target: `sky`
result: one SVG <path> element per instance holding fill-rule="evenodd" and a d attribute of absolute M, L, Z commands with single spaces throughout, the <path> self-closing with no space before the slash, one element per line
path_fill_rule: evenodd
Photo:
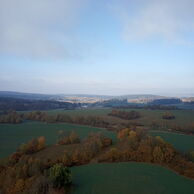
<path fill-rule="evenodd" d="M 0 0 L 0 90 L 5 91 L 13 91 L 55 94 L 100 94 L 111 95 L 134 94 L 155 94 L 173 96 L 185 96 L 194 95 L 194 0 L 188 0 L 71 0 Z"/>

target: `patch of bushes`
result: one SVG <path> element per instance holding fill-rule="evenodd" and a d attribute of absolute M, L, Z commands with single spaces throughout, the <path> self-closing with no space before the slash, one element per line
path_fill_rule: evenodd
<path fill-rule="evenodd" d="M 145 134 L 139 131 L 135 131 L 132 129 L 126 128 L 118 132 L 118 137 L 120 141 L 118 145 L 113 148 L 108 150 L 99 157 L 99 162 L 124 162 L 128 161 L 145 162 L 155 163 L 169 168 L 175 171 L 180 174 L 188 177 L 194 179 L 194 163 L 191 162 L 194 156 L 194 153 L 192 152 L 189 153 L 189 159 L 181 154 L 177 151 L 175 149 L 172 145 L 166 142 L 160 137 L 152 137 Z"/>
<path fill-rule="evenodd" d="M 107 115 L 112 116 L 118 117 L 122 119 L 128 120 L 137 119 L 141 117 L 140 113 L 136 111 L 129 111 L 131 112 L 126 111 L 112 110 L 112 112 Z"/>
<path fill-rule="evenodd" d="M 54 188 L 58 188 L 59 189 L 65 187 L 66 185 L 70 185 L 72 183 L 72 179 L 71 170 L 70 172 L 69 168 L 65 167 L 61 164 L 55 164 L 54 166 L 49 169 L 49 177 Z"/>
<path fill-rule="evenodd" d="M 59 134 L 59 139 L 57 143 L 58 145 L 62 145 L 75 144 L 80 143 L 80 139 L 77 134 L 76 132 L 72 131 L 70 134 L 66 135 L 64 131 L 60 131 Z"/>
<path fill-rule="evenodd" d="M 162 117 L 164 119 L 170 120 L 175 119 L 175 116 L 170 112 L 165 112 Z"/>
<path fill-rule="evenodd" d="M 7 114 L 0 115 L 0 123 L 6 123 L 17 124 L 22 122 L 22 118 L 20 114 L 19 114 L 14 111 L 10 112 Z"/>
<path fill-rule="evenodd" d="M 18 150 L 19 153 L 26 154 L 31 154 L 39 151 L 45 148 L 45 137 L 42 136 L 38 138 L 35 138 L 31 140 L 27 143 L 26 144 L 22 144 Z"/>

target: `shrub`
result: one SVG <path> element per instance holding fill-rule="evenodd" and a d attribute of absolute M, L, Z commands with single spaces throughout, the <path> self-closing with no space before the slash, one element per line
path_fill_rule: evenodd
<path fill-rule="evenodd" d="M 80 140 L 77 134 L 78 133 L 76 133 L 73 131 L 72 131 L 69 137 L 71 144 L 80 143 Z"/>
<path fill-rule="evenodd" d="M 162 117 L 164 119 L 169 119 L 167 120 L 175 119 L 175 117 L 172 113 L 168 112 L 165 112 Z"/>
<path fill-rule="evenodd" d="M 100 159 L 99 158 L 99 162 L 104 162 L 105 161 L 112 162 L 116 162 L 120 160 L 122 155 L 122 153 L 116 148 L 111 148 L 109 151 L 102 155 Z"/>
<path fill-rule="evenodd" d="M 65 167 L 61 164 L 55 164 L 54 166 L 49 169 L 49 177 L 51 181 L 54 188 L 60 188 L 58 189 L 65 187 L 65 186 L 70 184 L 72 183 L 72 179 L 71 170 L 70 172 L 69 168 Z"/>
<path fill-rule="evenodd" d="M 103 147 L 107 147 L 111 145 L 112 145 L 112 139 L 110 138 L 103 138 L 102 141 Z"/>
<path fill-rule="evenodd" d="M 45 148 L 45 138 L 42 136 L 38 138 L 35 138 L 31 140 L 25 144 L 22 144 L 18 150 L 18 152 L 22 153 L 23 154 L 31 154 L 39 151 Z"/>
<path fill-rule="evenodd" d="M 126 111 L 112 110 L 112 112 L 107 115 L 112 116 L 118 117 L 122 119 L 128 120 L 137 119 L 141 117 L 140 113 L 136 111 L 129 111 L 131 112 Z"/>
<path fill-rule="evenodd" d="M 59 139 L 57 143 L 58 145 L 62 145 L 75 144 L 80 143 L 80 139 L 78 135 L 73 131 L 68 135 L 66 135 L 64 131 L 60 131 L 59 134 L 60 132 L 59 137 Z"/>
<path fill-rule="evenodd" d="M 48 177 L 43 176 L 39 176 L 41 177 L 37 177 L 34 181 L 33 179 L 33 184 L 30 185 L 30 188 L 29 188 L 27 193 L 40 194 L 48 194 L 49 192 L 49 182 Z"/>
<path fill-rule="evenodd" d="M 194 161 L 194 151 L 190 151 L 187 155 L 188 155 L 189 160 Z"/>

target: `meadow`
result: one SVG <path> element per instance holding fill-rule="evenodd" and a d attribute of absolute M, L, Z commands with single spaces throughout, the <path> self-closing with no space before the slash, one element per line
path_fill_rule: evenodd
<path fill-rule="evenodd" d="M 149 134 L 155 136 L 159 136 L 161 137 L 166 141 L 170 143 L 178 150 L 182 152 L 187 152 L 193 150 L 194 150 L 194 137 L 193 135 L 189 135 L 174 133 L 170 132 L 158 131 L 150 131 Z"/>
<path fill-rule="evenodd" d="M 162 167 L 155 165 L 143 163 L 138 163 L 131 162 L 127 163 L 93 164 L 75 167 L 71 168 L 72 173 L 73 177 L 74 188 L 73 193 L 78 194 L 109 194 L 107 193 L 116 194 L 120 193 L 145 194 L 184 194 L 193 194 L 194 188 L 194 180 L 188 179 L 182 176 L 176 174 L 172 171 Z"/>
<path fill-rule="evenodd" d="M 81 116 L 79 115 L 86 116 L 91 116 L 89 115 L 96 116 L 105 116 L 109 113 L 110 113 L 112 109 L 108 108 L 93 108 L 95 109 L 89 108 L 91 109 L 84 109 L 70 110 L 58 109 L 46 111 L 47 113 L 52 114 L 63 113 L 73 116 Z"/>
<path fill-rule="evenodd" d="M 16 150 L 18 146 L 27 141 L 35 137 L 41 136 L 45 136 L 47 144 L 52 144 L 56 143 L 57 138 L 59 130 L 64 130 L 69 131 L 73 130 L 77 132 L 81 139 L 91 132 L 101 132 L 107 136 L 112 137 L 114 141 L 116 138 L 116 134 L 103 129 L 85 126 L 69 124 L 47 124 L 39 122 L 32 122 L 28 121 L 21 124 L 0 124 L 0 158 L 7 156 Z M 113 123 L 118 123 L 137 122 L 144 125 L 149 127 L 153 121 L 154 121 L 167 128 L 168 125 L 179 124 L 177 125 L 186 126 L 189 124 L 194 122 L 194 110 L 176 110 L 170 111 L 177 117 L 173 120 L 167 121 L 162 118 L 162 114 L 166 111 L 162 110 L 155 110 L 133 109 L 123 109 L 126 111 L 136 110 L 143 116 L 138 119 L 128 121 L 116 117 L 108 116 L 112 109 L 110 108 L 100 108 L 98 109 L 91 109 L 71 110 L 67 110 L 59 109 L 47 111 L 47 113 L 51 114 L 64 113 L 73 116 L 100 116 L 107 120 L 108 122 Z M 178 150 L 183 151 L 194 150 L 194 136 L 183 135 L 171 133 L 163 133 L 158 131 L 154 131 L 150 134 L 163 137 L 167 141 L 173 144 Z"/>
<path fill-rule="evenodd" d="M 120 163 L 108 163 L 94 164 L 95 160 L 93 160 L 90 164 L 71 168 L 73 179 L 73 193 L 78 194 L 105 194 L 109 193 L 114 194 L 122 193 L 145 194 L 180 194 L 184 193 L 189 194 L 193 194 L 194 188 L 194 180 L 181 176 L 172 171 L 157 165 L 136 162 Z M 55 144 L 57 140 L 59 131 L 63 130 L 67 132 L 74 131 L 83 139 L 92 132 L 99 132 L 116 141 L 116 133 L 106 130 L 106 129 L 80 125 L 63 123 L 56 123 L 50 124 L 42 122 L 26 121 L 20 124 L 0 124 L 0 159 L 8 156 L 15 151 L 22 144 L 36 137 L 43 136 L 46 138 L 46 144 L 48 145 Z M 176 110 L 170 111 L 175 115 L 176 119 L 169 121 L 163 120 L 162 117 L 164 110 L 148 110 L 136 109 L 141 114 L 141 118 L 133 120 L 126 120 L 111 116 L 108 116 L 112 109 L 108 108 L 104 109 L 94 109 L 72 110 L 63 110 L 61 109 L 46 111 L 52 115 L 59 113 L 65 113 L 72 116 L 96 116 L 103 117 L 106 121 L 111 122 L 116 124 L 121 123 L 136 122 L 144 125 L 149 129 L 149 125 L 154 121 L 165 127 L 176 124 L 183 126 L 186 126 L 190 123 L 194 122 L 194 111 L 188 110 Z M 166 141 L 170 143 L 178 150 L 182 152 L 187 152 L 194 149 L 194 136 L 164 131 L 155 130 L 149 130 L 149 134 L 155 136 L 161 136 Z M 70 146 L 68 145 L 64 145 L 60 146 L 49 146 L 33 155 L 33 156 L 45 161 L 50 158 L 57 158 L 62 154 L 66 148 L 68 150 L 76 148 L 77 145 Z M 124 109 L 126 111 L 130 111 L 135 109 Z"/>
<path fill-rule="evenodd" d="M 172 126 L 176 124 L 182 127 L 185 127 L 192 123 L 194 123 L 194 110 L 173 110 L 169 111 L 175 116 L 175 119 L 171 120 L 166 120 L 162 119 L 162 115 L 167 111 L 163 110 L 155 110 L 137 109 L 121 109 L 119 110 L 130 111 L 135 110 L 141 114 L 141 118 L 128 121 L 131 122 L 137 122 L 146 126 L 149 126 L 154 122 L 158 123 L 161 127 L 167 128 Z M 118 122 L 126 122 L 126 120 L 124 120 L 109 116 L 106 115 L 111 112 L 112 108 L 105 108 L 103 109 L 90 109 L 70 110 L 65 110 L 61 109 L 46 111 L 50 114 L 64 113 L 73 116 L 78 116 L 82 115 L 87 116 L 91 115 L 94 116 L 102 116 L 110 120 Z"/>
<path fill-rule="evenodd" d="M 139 112 L 142 116 L 141 118 L 134 120 L 131 121 L 138 121 L 136 122 L 146 125 L 144 126 L 149 126 L 153 123 L 151 122 L 155 122 L 160 125 L 164 127 L 164 128 L 169 127 L 175 125 L 175 124 L 180 126 L 183 127 L 187 126 L 189 124 L 194 123 L 194 110 L 173 110 L 169 111 L 161 110 L 153 110 L 137 109 L 133 109 Z M 175 119 L 171 120 L 166 120 L 162 119 L 162 114 L 163 116 L 164 112 L 171 112 L 175 117 Z M 126 111 L 131 111 L 131 109 L 123 109 Z"/>
<path fill-rule="evenodd" d="M 71 131 L 75 131 L 80 137 L 80 138 L 84 138 L 85 137 L 92 132 L 99 132 L 103 134 L 108 137 L 111 137 L 114 141 L 116 138 L 116 134 L 112 132 L 110 132 L 104 129 L 78 125 L 72 124 L 68 124 L 64 123 L 60 124 L 49 124 L 38 122 L 25 122 L 21 124 L 1 124 L 0 127 L 0 158 L 1 158 L 5 157 L 12 153 L 23 143 L 25 143 L 33 138 L 41 136 L 43 136 L 46 138 L 46 142 L 48 145 L 51 144 L 55 144 L 57 140 L 59 130 Z"/>

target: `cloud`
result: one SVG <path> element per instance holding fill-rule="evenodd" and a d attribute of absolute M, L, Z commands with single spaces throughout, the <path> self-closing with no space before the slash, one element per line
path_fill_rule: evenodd
<path fill-rule="evenodd" d="M 130 40 L 143 40 L 153 38 L 161 38 L 161 39 L 183 44 L 194 44 L 190 42 L 189 34 L 194 32 L 194 11 L 193 13 L 194 7 L 194 0 L 138 0 L 134 1 L 130 0 L 122 0 L 120 1 L 114 1 L 111 7 L 119 18 L 122 23 L 123 27 L 123 34 L 125 39 Z"/>
<path fill-rule="evenodd" d="M 0 52 L 5 53 L 22 56 L 37 57 L 50 57 L 59 58 L 70 57 L 74 54 L 69 47 L 70 44 L 77 44 L 73 40 L 71 33 L 71 28 L 75 23 L 79 14 L 84 6 L 85 0 L 16 0 L 0 0 Z"/>

